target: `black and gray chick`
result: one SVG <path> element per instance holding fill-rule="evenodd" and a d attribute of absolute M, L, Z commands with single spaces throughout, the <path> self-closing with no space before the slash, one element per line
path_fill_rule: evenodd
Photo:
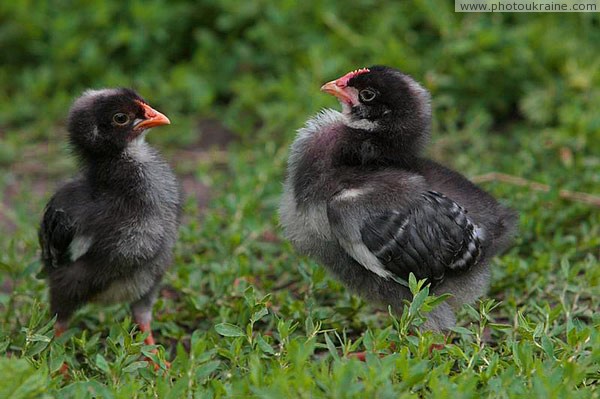
<path fill-rule="evenodd" d="M 411 77 L 391 67 L 375 66 L 351 72 L 322 86 L 321 90 L 337 97 L 342 105 L 342 112 L 326 109 L 310 119 L 300 131 L 291 147 L 280 215 L 285 234 L 299 252 L 317 260 L 350 289 L 368 300 L 391 307 L 396 312 L 401 313 L 404 300 L 412 297 L 404 283 L 411 272 L 419 279 L 427 279 L 434 294 L 451 293 L 452 297 L 430 313 L 424 328 L 443 331 L 456 324 L 454 312 L 461 304 L 472 302 L 486 292 L 490 279 L 489 259 L 509 246 L 515 230 L 517 215 L 461 175 L 421 155 L 430 133 L 431 110 L 429 93 Z"/>
<path fill-rule="evenodd" d="M 39 233 L 44 272 L 49 283 L 51 313 L 57 316 L 55 331 L 58 336 L 67 328 L 69 319 L 78 308 L 89 302 L 110 303 L 127 302 L 131 303 L 134 320 L 142 331 L 149 333 L 145 343 L 154 344 L 150 325 L 153 307 L 162 277 L 172 261 L 172 251 L 178 235 L 182 202 L 180 186 L 172 170 L 158 152 L 147 144 L 144 139 L 147 129 L 171 123 L 167 117 L 154 109 L 132 89 L 119 88 L 86 91 L 73 104 L 68 117 L 69 142 L 82 168 L 80 174 L 59 189 L 46 206 Z"/>

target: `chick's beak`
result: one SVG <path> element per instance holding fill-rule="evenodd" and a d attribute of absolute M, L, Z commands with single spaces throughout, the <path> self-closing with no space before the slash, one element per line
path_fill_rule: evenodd
<path fill-rule="evenodd" d="M 143 130 L 158 126 L 170 124 L 170 120 L 163 114 L 157 111 L 151 107 L 147 104 L 140 102 L 139 103 L 144 110 L 145 118 L 139 122 L 134 126 L 134 130 Z"/>
<path fill-rule="evenodd" d="M 332 95 L 338 98 L 342 102 L 351 106 L 355 104 L 357 99 L 353 92 L 352 93 L 353 89 L 347 86 L 341 79 L 337 79 L 324 84 L 320 89 L 321 91 Z"/>

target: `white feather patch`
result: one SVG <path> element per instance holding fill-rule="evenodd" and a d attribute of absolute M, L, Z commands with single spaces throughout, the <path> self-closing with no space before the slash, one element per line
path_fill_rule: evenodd
<path fill-rule="evenodd" d="M 483 227 L 480 227 L 476 225 L 474 225 L 474 236 L 480 240 L 481 241 L 483 241 L 485 238 L 485 232 Z"/>
<path fill-rule="evenodd" d="M 127 148 L 127 152 L 132 158 L 141 163 L 146 163 L 152 161 L 154 157 L 150 149 L 145 140 L 146 132 L 142 132 L 139 136 L 132 140 Z"/>
<path fill-rule="evenodd" d="M 341 200 L 348 200 L 356 198 L 364 195 L 369 193 L 373 190 L 369 188 L 350 188 L 352 189 L 348 189 L 341 191 L 337 196 L 336 194 L 336 199 Z"/>
<path fill-rule="evenodd" d="M 70 257 L 72 262 L 76 261 L 78 259 L 86 253 L 92 245 L 93 241 L 92 237 L 80 236 L 75 236 L 69 246 Z"/>
<path fill-rule="evenodd" d="M 296 141 L 301 141 L 321 132 L 332 125 L 345 121 L 345 117 L 338 111 L 331 109 L 323 109 L 312 118 L 310 118 L 305 124 L 305 126 L 298 130 L 298 136 Z"/>
<path fill-rule="evenodd" d="M 110 88 L 104 88 L 102 89 L 88 89 L 84 91 L 81 97 L 86 97 L 90 98 L 106 96 L 112 95 L 118 92 L 116 89 Z"/>
<path fill-rule="evenodd" d="M 393 275 L 387 270 L 386 270 L 373 253 L 361 242 L 347 243 L 349 242 L 340 242 L 349 255 L 365 268 L 383 278 L 388 279 Z"/>
<path fill-rule="evenodd" d="M 376 130 L 379 126 L 378 122 L 371 121 L 367 119 L 362 119 L 354 120 L 356 119 L 347 118 L 347 120 L 343 123 L 347 126 L 356 129 L 361 130 L 372 131 Z"/>

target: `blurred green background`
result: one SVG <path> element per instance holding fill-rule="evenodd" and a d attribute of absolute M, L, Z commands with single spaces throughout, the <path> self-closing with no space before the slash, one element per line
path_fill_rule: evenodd
<path fill-rule="evenodd" d="M 315 367 L 257 380 L 248 372 L 255 352 L 261 353 L 267 369 L 276 370 L 280 361 L 296 364 L 286 345 L 324 335 L 312 334 L 306 319 L 360 340 L 365 330 L 377 335 L 391 324 L 385 313 L 373 318 L 372 309 L 324 276 L 320 267 L 300 257 L 282 240 L 276 214 L 289 144 L 306 119 L 323 107 L 339 107 L 333 98 L 318 91 L 322 83 L 364 65 L 387 64 L 412 75 L 431 91 L 434 105 L 433 142 L 427 154 L 472 178 L 495 171 L 550 185 L 547 193 L 492 180 L 481 184 L 521 214 L 521 230 L 513 250 L 495 263 L 490 296 L 500 302 L 491 317 L 513 327 L 491 332 L 496 348 L 480 353 L 466 335 L 457 344 L 466 353 L 426 365 L 429 371 L 413 381 L 408 376 L 364 382 L 357 395 L 411 391 L 428 395 L 448 383 L 448 388 L 477 381 L 481 395 L 495 377 L 500 387 L 537 387 L 543 393 L 577 395 L 597 381 L 600 217 L 597 206 L 559 198 L 559 189 L 584 192 L 600 197 L 600 14 L 454 14 L 453 4 L 438 1 L 4 1 L 0 3 L 0 350 L 34 365 L 42 386 L 62 387 L 59 378 L 47 380 L 49 369 L 69 358 L 83 370 L 75 382 L 95 378 L 112 393 L 157 392 L 161 387 L 146 383 L 142 371 L 135 367 L 109 366 L 85 348 L 85 341 L 69 341 L 62 349 L 39 337 L 50 337 L 44 283 L 32 277 L 39 266 L 36 227 L 47 199 L 59 183 L 75 172 L 75 163 L 69 157 L 63 124 L 71 101 L 88 87 L 132 86 L 154 107 L 168 115 L 173 125 L 151 132 L 148 138 L 172 163 L 182 180 L 187 195 L 186 216 L 176 253 L 177 261 L 165 282 L 168 289 L 157 305 L 159 338 L 169 358 L 178 357 L 164 390 L 176 384 L 223 395 L 268 392 L 276 396 L 323 393 L 333 397 L 337 386 L 370 379 L 367 374 L 333 378 L 320 362 L 331 362 L 334 370 L 345 367 L 338 359 L 316 357 Z M 212 328 L 223 321 L 246 328 L 253 313 L 267 302 L 248 298 L 248 289 L 274 304 L 258 329 L 265 334 L 264 343 L 281 351 L 277 360 L 265 346 L 223 338 Z M 105 339 L 108 328 L 115 339 L 132 333 L 125 306 L 83 312 L 74 323 Z M 462 380 L 458 373 L 440 376 L 428 368 L 500 358 L 502 366 L 488 376 L 472 369 L 473 380 Z M 195 379 L 185 375 L 191 369 L 189 341 L 206 351 Z M 544 336 L 559 349 L 545 356 L 533 330 L 541 322 Z M 110 346 L 98 352 L 111 361 L 123 354 Z M 291 338 L 281 332 L 281 322 L 299 327 Z M 578 358 L 582 369 L 568 369 L 569 358 Z M 460 323 L 473 327 L 472 312 L 464 315 Z M 71 395 L 91 387 L 71 386 Z M 124 328 L 116 331 L 106 319 Z M 424 361 L 425 353 L 410 359 Z"/>

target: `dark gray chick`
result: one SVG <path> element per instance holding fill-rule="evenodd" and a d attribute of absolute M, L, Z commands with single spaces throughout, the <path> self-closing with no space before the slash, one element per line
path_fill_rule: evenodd
<path fill-rule="evenodd" d="M 451 293 L 452 297 L 429 314 L 425 329 L 444 330 L 455 325 L 454 310 L 462 304 L 474 301 L 487 291 L 490 274 L 488 263 L 491 258 L 509 245 L 516 225 L 516 214 L 458 173 L 421 156 L 422 149 L 427 143 L 430 130 L 431 112 L 429 93 L 411 77 L 389 67 L 374 66 L 351 72 L 323 86 L 320 90 L 338 97 L 342 105 L 342 112 L 326 109 L 310 119 L 300 131 L 291 147 L 280 215 L 285 234 L 298 251 L 313 258 L 327 267 L 331 273 L 353 291 L 370 301 L 392 307 L 395 312 L 401 313 L 404 299 L 410 299 L 410 292 L 401 282 L 407 280 L 411 271 L 419 279 L 428 279 L 434 294 Z"/>
<path fill-rule="evenodd" d="M 152 108 L 134 90 L 120 88 L 87 91 L 75 101 L 69 113 L 68 130 L 71 147 L 80 162 L 81 173 L 57 191 L 46 206 L 39 233 L 44 272 L 49 282 L 51 314 L 58 316 L 54 331 L 57 336 L 64 332 L 74 311 L 88 302 L 110 303 L 131 302 L 134 319 L 141 331 L 148 332 L 146 344 L 155 344 L 150 327 L 153 306 L 163 275 L 172 261 L 172 250 L 177 238 L 182 199 L 179 183 L 170 168 L 157 151 L 148 145 L 144 139 L 147 129 L 171 123 L 167 117 Z"/>

